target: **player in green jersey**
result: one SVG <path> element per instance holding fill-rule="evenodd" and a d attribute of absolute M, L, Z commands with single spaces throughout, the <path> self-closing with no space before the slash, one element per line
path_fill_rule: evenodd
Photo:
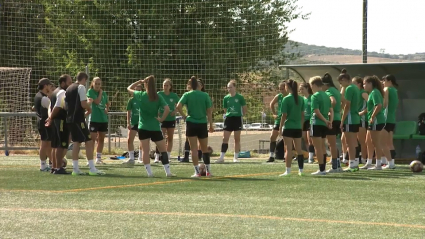
<path fill-rule="evenodd" d="M 352 83 L 351 77 L 347 73 L 344 68 L 338 78 L 340 85 L 345 88 L 343 105 L 343 113 L 341 119 L 341 125 L 340 127 L 343 132 L 345 144 L 347 146 L 349 155 L 349 167 L 345 171 L 358 171 L 359 163 L 359 159 L 356 153 L 356 149 L 358 145 L 357 140 L 357 134 L 359 130 L 360 122 L 360 118 L 358 110 L 358 105 L 361 100 L 360 91 L 356 85 Z"/>
<path fill-rule="evenodd" d="M 279 131 L 283 137 L 284 141 L 285 149 L 285 156 L 286 172 L 279 176 L 289 176 L 290 174 L 292 162 L 292 146 L 294 145 L 297 152 L 297 158 L 299 169 L 299 176 L 303 175 L 304 160 L 302 152 L 301 144 L 302 132 L 302 128 L 304 124 L 304 101 L 303 97 L 298 95 L 298 85 L 296 81 L 290 79 L 290 80 L 285 81 L 285 88 L 288 93 L 288 95 L 282 99 L 280 112 L 282 116 L 280 122 Z"/>
<path fill-rule="evenodd" d="M 168 156 L 166 149 L 165 141 L 161 132 L 160 123 L 164 121 L 168 115 L 170 110 L 165 101 L 157 92 L 155 79 L 153 75 L 151 75 L 142 80 L 141 80 L 130 85 L 127 89 L 134 97 L 139 105 L 140 110 L 138 128 L 138 134 L 140 142 L 140 147 L 142 150 L 142 158 L 148 177 L 153 177 L 150 162 L 150 141 L 152 140 L 156 145 L 161 153 L 161 160 L 167 177 L 174 177 L 175 175 L 170 172 L 170 168 Z M 139 91 L 135 91 L 135 87 L 141 83 L 145 86 L 146 92 Z M 162 107 L 164 110 L 162 117 L 158 117 L 158 112 Z"/>
<path fill-rule="evenodd" d="M 338 156 L 338 152 L 336 144 L 336 137 L 341 134 L 341 93 L 337 89 L 330 74 L 326 72 L 322 79 L 323 84 L 323 89 L 330 99 L 331 103 L 334 113 L 334 117 L 332 123 L 332 128 L 328 130 L 326 138 L 328 142 L 331 155 L 331 160 L 332 168 L 328 170 L 328 173 L 334 173 L 342 171 L 339 158 Z"/>
<path fill-rule="evenodd" d="M 311 87 L 309 83 L 302 83 L 299 88 L 300 92 L 300 94 L 304 96 L 304 108 L 305 106 L 304 113 L 303 135 L 303 138 L 306 146 L 307 145 L 308 145 L 308 149 L 309 155 L 308 162 L 310 163 L 314 163 L 314 154 L 315 150 L 310 135 L 310 129 L 311 107 L 311 97 L 313 94 Z"/>
<path fill-rule="evenodd" d="M 92 112 L 89 118 L 89 129 L 91 134 L 91 138 L 94 144 L 97 142 L 96 155 L 96 164 L 104 164 L 101 158 L 102 153 L 104 145 L 105 136 L 108 130 L 108 114 L 110 103 L 108 99 L 108 96 L 105 91 L 102 90 L 102 80 L 98 77 L 96 77 L 92 80 L 90 88 L 87 93 L 88 103 L 91 104 Z"/>
<path fill-rule="evenodd" d="M 225 154 L 228 148 L 228 143 L 231 133 L 234 132 L 234 143 L 235 145 L 233 162 L 238 162 L 238 157 L 241 147 L 240 143 L 240 139 L 241 131 L 243 127 L 243 116 L 247 114 L 247 106 L 244 97 L 240 94 L 236 92 L 236 81 L 232 80 L 227 84 L 227 87 L 229 94 L 224 97 L 223 102 L 223 106 L 225 114 L 225 118 L 223 132 L 223 138 L 220 157 L 215 163 L 223 163 Z"/>
<path fill-rule="evenodd" d="M 127 126 L 128 132 L 127 143 L 129 155 L 129 160 L 128 160 L 122 163 L 125 164 L 134 165 L 135 160 L 134 147 L 134 141 L 135 137 L 138 132 L 138 127 L 140 110 L 139 105 L 137 101 L 134 97 L 131 97 L 128 102 L 127 105 Z M 142 163 L 141 159 L 142 151 L 143 150 L 139 149 L 138 158 L 138 163 Z M 135 91 L 142 91 L 142 84 L 141 86 L 140 84 L 135 86 Z"/>
<path fill-rule="evenodd" d="M 313 93 L 311 100 L 311 117 L 310 122 L 311 126 L 310 129 L 310 136 L 312 139 L 319 165 L 319 170 L 311 174 L 316 175 L 326 175 L 326 148 L 325 143 L 326 137 L 328 130 L 332 128 L 333 113 L 333 109 L 331 106 L 331 100 L 322 89 L 323 84 L 322 80 L 320 76 L 317 76 L 310 78 L 309 82 L 311 86 Z"/>
<path fill-rule="evenodd" d="M 387 75 L 382 78 L 382 80 L 384 87 L 384 107 L 386 110 L 386 124 L 382 132 L 383 148 L 389 150 L 391 154 L 391 158 L 386 160 L 388 160 L 388 164 L 382 168 L 387 169 L 394 169 L 395 167 L 394 161 L 395 155 L 395 150 L 393 142 L 393 134 L 395 129 L 396 117 L 396 112 L 399 102 L 398 97 L 398 93 L 396 88 L 398 85 L 396 79 L 393 75 Z"/>
<path fill-rule="evenodd" d="M 360 167 L 360 169 L 367 169 L 372 163 L 372 156 L 374 155 L 369 156 L 368 154 L 367 141 L 367 136 L 366 138 L 368 125 L 367 120 L 367 101 L 369 96 L 368 94 L 364 89 L 364 81 L 362 77 L 357 76 L 352 79 L 353 84 L 354 84 L 358 87 L 360 91 L 360 95 L 361 99 L 358 108 L 360 119 L 360 124 L 359 131 L 357 135 L 357 139 L 360 145 L 361 154 L 362 162 L 359 163 L 364 163 L 364 166 Z"/>
<path fill-rule="evenodd" d="M 368 156 L 373 155 L 374 150 L 376 154 L 376 166 L 368 169 L 371 170 L 381 170 L 382 168 L 381 162 L 382 154 L 383 152 L 386 158 L 391 158 L 390 151 L 383 149 L 382 144 L 383 144 L 382 140 L 381 131 L 384 129 L 386 120 L 384 115 L 383 104 L 383 87 L 378 77 L 374 76 L 367 76 L 364 80 L 364 87 L 367 92 L 369 92 L 369 97 L 367 103 L 368 133 L 367 131 L 368 143 Z"/>
<path fill-rule="evenodd" d="M 279 84 L 279 91 L 280 93 L 275 96 L 270 103 L 270 108 L 272 112 L 274 119 L 275 119 L 274 126 L 271 133 L 270 138 L 269 154 L 270 154 L 269 158 L 266 163 L 270 163 L 275 161 L 275 154 L 277 142 L 276 141 L 279 134 L 279 129 L 281 117 L 281 104 L 283 99 L 287 94 L 286 90 L 285 89 L 285 81 L 284 81 L 280 83 Z M 275 107 L 276 103 L 278 104 L 277 109 L 277 113 Z"/>

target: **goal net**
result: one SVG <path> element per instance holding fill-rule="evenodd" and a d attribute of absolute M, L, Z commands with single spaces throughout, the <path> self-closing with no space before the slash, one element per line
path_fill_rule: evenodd
<path fill-rule="evenodd" d="M 5 113 L 0 119 L 0 147 L 4 147 L 7 140 L 7 147 L 28 147 L 33 145 L 37 135 L 34 130 L 33 123 L 34 122 L 33 117 L 27 115 L 18 117 L 16 113 L 26 113 L 30 112 L 31 106 L 29 95 L 30 91 L 30 77 L 31 69 L 27 68 L 16 68 L 0 67 L 0 112 Z"/>
<path fill-rule="evenodd" d="M 186 90 L 187 80 L 193 75 L 202 79 L 214 105 L 214 122 L 223 123 L 222 101 L 227 92 L 226 85 L 229 80 L 233 79 L 237 80 L 239 93 L 243 94 L 248 104 L 248 115 L 244 117 L 244 124 L 258 123 L 263 127 L 244 131 L 242 138 L 242 150 L 258 150 L 259 140 L 268 140 L 271 129 L 268 124 L 273 124 L 273 119 L 268 105 L 273 96 L 278 93 L 277 83 L 284 79 L 287 74 L 277 67 L 295 55 L 286 53 L 285 48 L 288 44 L 288 35 L 287 23 L 291 20 L 304 17 L 300 13 L 295 0 L 282 1 L 274 0 L 253 0 L 249 1 L 231 0 L 198 1 L 180 0 L 159 1 L 149 0 L 145 1 L 61 0 L 16 1 L 11 0 L 0 0 L 2 16 L 4 20 L 0 26 L 2 43 L 0 48 L 6 57 L 2 59 L 3 65 L 32 68 L 31 94 L 36 94 L 36 81 L 44 76 L 56 82 L 61 74 L 69 74 L 73 76 L 87 67 L 91 79 L 96 76 L 100 77 L 111 102 L 111 112 L 125 112 L 129 96 L 126 90 L 127 86 L 133 82 L 152 74 L 156 77 L 158 90 L 161 90 L 163 78 L 171 78 L 174 90 L 180 97 Z M 127 142 L 124 136 L 126 127 L 125 114 L 111 116 L 110 129 L 113 136 L 111 146 L 126 149 Z M 185 140 L 185 127 L 180 120 L 180 130 L 176 130 L 173 152 L 182 154 Z M 217 132 L 210 134 L 210 144 L 215 152 L 219 151 L 222 138 L 220 128 L 216 126 Z M 229 152 L 233 151 L 233 140 L 230 139 Z M 105 148 L 109 147 L 106 141 Z"/>

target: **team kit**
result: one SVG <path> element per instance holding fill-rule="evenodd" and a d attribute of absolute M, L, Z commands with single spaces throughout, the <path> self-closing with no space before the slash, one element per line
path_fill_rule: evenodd
<path fill-rule="evenodd" d="M 291 79 L 283 81 L 278 85 L 279 92 L 270 103 L 270 108 L 275 120 L 270 137 L 270 155 L 267 163 L 275 162 L 276 147 L 284 147 L 286 169 L 282 177 L 291 175 L 292 159 L 298 161 L 298 176 L 304 176 L 304 158 L 302 147 L 303 139 L 308 151 L 308 162 L 313 164 L 315 155 L 319 168 L 313 175 L 325 175 L 329 173 L 356 172 L 360 169 L 371 170 L 395 169 L 394 157 L 395 153 L 392 137 L 395 127 L 398 98 L 396 78 L 392 75 L 386 75 L 380 79 L 376 76 L 357 77 L 351 78 L 344 68 L 337 79 L 340 85 L 340 91 L 336 87 L 330 74 L 310 78 L 308 83 L 299 84 Z M 189 162 L 190 151 L 194 172 L 193 177 L 212 176 L 211 165 L 211 152 L 208 146 L 208 134 L 214 132 L 212 100 L 206 91 L 202 79 L 192 76 L 187 83 L 187 92 L 180 97 L 174 92 L 171 79 L 164 79 L 161 92 L 156 89 L 156 81 L 154 76 L 150 76 L 133 83 L 127 89 L 131 96 L 127 105 L 128 152 L 129 158 L 123 164 L 132 165 L 136 162 L 144 164 L 148 177 L 153 177 L 150 161 L 150 140 L 156 144 L 155 164 L 161 162 L 167 177 L 175 177 L 170 168 L 170 155 L 172 150 L 176 116 L 180 115 L 186 121 L 186 136 L 185 157 L 180 161 Z M 56 174 L 68 174 L 64 158 L 72 141 L 72 176 L 87 175 L 79 169 L 80 146 L 84 142 L 90 177 L 104 175 L 96 166 L 105 164 L 102 160 L 104 141 L 108 128 L 108 114 L 110 103 L 108 96 L 102 89 L 102 80 L 98 77 L 94 77 L 87 92 L 85 85 L 89 79 L 87 73 L 79 72 L 74 82 L 69 75 L 62 75 L 59 79 L 57 89 L 49 79 L 44 78 L 39 81 L 33 109 L 37 115 L 37 124 L 41 142 L 39 153 L 40 159 L 40 171 Z M 233 80 L 227 84 L 228 95 L 223 98 L 223 108 L 225 116 L 220 157 L 214 163 L 224 163 L 230 136 L 234 135 L 234 153 L 233 162 L 239 162 L 238 156 L 241 148 L 241 132 L 243 128 L 243 116 L 249 114 L 245 97 L 237 92 L 237 82 Z M 137 161 L 133 143 L 137 134 L 140 142 Z M 336 145 L 337 137 L 341 137 L 342 147 L 342 162 Z M 283 145 L 277 144 L 278 136 L 283 136 Z M 326 162 L 328 148 L 332 159 Z M 372 165 L 372 158 L 376 158 L 376 164 Z M 330 168 L 326 171 L 326 163 L 330 164 Z M 342 168 L 341 164 L 347 164 L 346 168 Z M 296 158 L 292 153 L 296 150 Z M 45 162 L 49 159 L 51 165 Z M 202 158 L 203 164 L 198 163 Z"/>

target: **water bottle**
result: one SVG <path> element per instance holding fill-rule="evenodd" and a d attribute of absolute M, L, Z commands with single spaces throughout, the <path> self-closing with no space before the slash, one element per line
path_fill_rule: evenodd
<path fill-rule="evenodd" d="M 421 154 L 421 149 L 419 145 L 417 145 L 416 150 L 416 159 L 420 160 L 419 159 Z"/>

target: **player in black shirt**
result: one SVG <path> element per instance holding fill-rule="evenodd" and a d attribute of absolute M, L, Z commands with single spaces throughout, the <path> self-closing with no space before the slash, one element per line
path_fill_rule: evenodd
<path fill-rule="evenodd" d="M 40 162 L 40 171 L 47 172 L 51 170 L 46 163 L 47 157 L 51 158 L 51 142 L 52 134 L 51 127 L 45 125 L 48 118 L 50 101 L 49 96 L 53 90 L 53 85 L 48 78 L 42 78 L 38 84 L 38 88 L 39 92 L 36 95 L 34 99 L 34 110 L 37 115 L 37 127 L 40 135 L 41 141 L 39 152 Z"/>
<path fill-rule="evenodd" d="M 76 176 L 86 174 L 81 172 L 78 165 L 78 159 L 81 143 L 85 142 L 86 155 L 88 160 L 90 170 L 88 175 L 95 176 L 105 174 L 95 167 L 93 159 L 93 141 L 91 140 L 90 133 L 87 126 L 85 117 L 91 113 L 91 108 L 87 101 L 85 85 L 88 79 L 88 75 L 83 72 L 77 74 L 77 81 L 68 87 L 65 94 L 65 106 L 67 110 L 67 115 L 66 122 L 68 123 L 73 143 L 72 161 L 73 169 L 72 175 Z"/>
<path fill-rule="evenodd" d="M 65 74 L 59 77 L 59 87 L 56 88 L 51 96 L 51 114 L 47 121 L 49 126 L 50 124 L 53 129 L 52 142 L 51 141 L 52 151 L 52 169 L 54 174 L 66 174 L 66 170 L 63 168 L 64 162 L 61 160 L 65 157 L 69 144 L 69 132 L 68 125 L 66 122 L 67 112 L 65 108 L 65 90 L 72 84 L 72 80 L 70 76 Z"/>

